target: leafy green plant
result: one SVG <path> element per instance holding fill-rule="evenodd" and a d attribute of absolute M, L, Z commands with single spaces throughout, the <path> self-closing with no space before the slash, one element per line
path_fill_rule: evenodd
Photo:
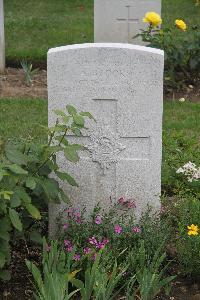
<path fill-rule="evenodd" d="M 59 249 L 57 242 L 51 242 L 50 246 L 47 245 L 46 241 L 44 241 L 43 250 L 42 273 L 39 269 L 33 262 L 26 260 L 26 264 L 29 270 L 32 274 L 34 279 L 35 285 L 36 294 L 34 294 L 35 299 L 40 300 L 68 300 L 72 298 L 79 290 L 78 289 L 71 292 L 69 290 L 69 283 L 70 279 L 78 272 L 78 270 L 72 271 L 73 258 L 74 252 L 65 254 L 67 253 Z"/>
<path fill-rule="evenodd" d="M 130 286 L 134 287 L 135 282 L 137 282 L 136 286 L 138 287 L 134 288 L 133 296 L 143 300 L 153 300 L 160 293 L 163 288 L 166 288 L 169 293 L 169 284 L 176 276 L 165 277 L 165 273 L 168 267 L 167 263 L 164 268 L 162 265 L 166 257 L 166 253 L 162 254 L 161 249 L 162 247 L 156 251 L 153 258 L 151 262 L 148 261 L 147 256 L 148 254 L 145 249 L 144 245 L 144 241 L 141 241 L 141 245 L 139 249 L 137 257 L 138 261 L 136 274 L 132 277 L 129 284 L 129 288 L 127 298 L 131 300 L 130 290 Z"/>
<path fill-rule="evenodd" d="M 19 143 L 13 143 L 8 141 L 5 145 L 1 147 L 2 151 L 0 166 L 0 262 L 0 278 L 4 279 L 8 279 L 8 273 L 3 270 L 4 265 L 9 263 L 10 254 L 9 249 L 10 234 L 14 228 L 23 234 L 31 231 L 36 219 L 36 221 L 41 219 L 41 215 L 40 210 L 44 210 L 49 202 L 60 203 L 61 201 L 68 202 L 69 198 L 60 186 L 57 178 L 73 186 L 79 186 L 74 178 L 66 172 L 61 172 L 56 160 L 56 153 L 63 152 L 66 159 L 74 163 L 78 162 L 79 158 L 78 152 L 86 149 L 82 145 L 76 144 L 72 144 L 67 141 L 67 135 L 70 131 L 76 135 L 82 135 L 82 129 L 85 129 L 85 117 L 93 118 L 89 112 L 81 112 L 80 115 L 73 106 L 67 105 L 67 112 L 56 110 L 55 112 L 58 116 L 55 126 L 51 128 L 46 128 L 49 135 L 48 141 L 44 144 L 36 144 L 30 141 Z M 53 178 L 52 174 L 56 175 Z"/>
<path fill-rule="evenodd" d="M 25 79 L 25 81 L 27 85 L 31 85 L 31 84 L 33 80 L 34 76 L 36 76 L 39 70 L 40 69 L 33 69 L 32 63 L 30 63 L 24 60 L 23 60 L 20 62 L 24 73 Z"/>
<path fill-rule="evenodd" d="M 122 271 L 118 271 L 116 259 L 112 271 L 109 273 L 103 266 L 100 261 L 102 254 L 102 249 L 97 255 L 94 261 L 91 266 L 91 262 L 87 265 L 84 276 L 84 282 L 80 281 L 82 280 L 72 278 L 71 281 L 76 288 L 80 289 L 81 299 L 86 300 L 92 299 L 101 300 L 107 300 L 116 299 L 117 293 L 118 295 L 122 287 L 117 289 L 117 285 L 122 277 L 126 269 Z"/>

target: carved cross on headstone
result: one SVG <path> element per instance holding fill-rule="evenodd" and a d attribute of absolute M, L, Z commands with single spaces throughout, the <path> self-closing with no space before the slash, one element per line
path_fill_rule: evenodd
<path fill-rule="evenodd" d="M 127 11 L 127 18 L 117 18 L 117 21 L 120 22 L 125 22 L 127 25 L 127 41 L 130 42 L 132 41 L 133 37 L 130 33 L 131 33 L 131 24 L 138 24 L 139 20 L 140 19 L 134 19 L 130 17 L 130 7 L 131 7 L 129 4 L 127 7 L 126 5 Z"/>
<path fill-rule="evenodd" d="M 98 163 L 102 171 L 101 174 L 105 176 L 108 169 L 113 167 L 116 168 L 116 164 L 120 162 L 123 163 L 123 160 L 129 161 L 138 160 L 149 160 L 150 144 L 150 136 L 135 136 L 134 133 L 130 136 L 121 136 L 118 130 L 118 110 L 117 99 L 92 99 L 95 103 L 96 109 L 98 113 L 95 117 L 97 119 L 97 123 L 93 127 L 85 136 L 79 137 L 81 143 L 85 140 L 84 144 L 88 149 L 90 153 L 90 157 L 92 161 Z"/>

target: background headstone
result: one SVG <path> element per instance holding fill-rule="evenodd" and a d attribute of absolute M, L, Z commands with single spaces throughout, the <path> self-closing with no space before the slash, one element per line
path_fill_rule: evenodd
<path fill-rule="evenodd" d="M 4 30 L 4 11 L 3 0 L 0 0 L 0 72 L 4 72 L 5 66 L 5 47 Z"/>
<path fill-rule="evenodd" d="M 159 197 L 161 184 L 162 121 L 163 95 L 163 51 L 156 49 L 128 44 L 99 44 L 90 44 L 74 45 L 50 49 L 48 53 L 48 95 L 49 125 L 53 126 L 57 116 L 53 113 L 53 109 L 65 109 L 67 104 L 72 104 L 79 110 L 90 111 L 98 122 L 88 124 L 90 131 L 83 137 L 68 136 L 71 142 L 81 143 L 88 147 L 88 151 L 82 152 L 80 161 L 76 164 L 68 162 L 61 154 L 58 158 L 59 166 L 73 175 L 79 184 L 79 188 L 64 186 L 75 207 L 81 208 L 85 206 L 88 214 L 99 201 L 101 206 L 106 209 L 109 205 L 110 198 L 115 201 L 122 196 L 135 199 L 137 207 L 138 216 L 148 203 L 156 208 L 160 207 Z M 56 224 L 55 219 L 64 206 L 54 206 L 50 206 L 50 233 L 53 234 Z"/>
<path fill-rule="evenodd" d="M 143 22 L 143 18 L 146 13 L 150 11 L 153 11 L 161 15 L 161 0 L 94 0 L 94 42 L 106 42 L 129 43 L 143 45 L 143 43 L 140 37 L 133 39 L 133 35 L 134 36 L 140 33 L 140 29 L 146 29 L 148 25 Z"/>

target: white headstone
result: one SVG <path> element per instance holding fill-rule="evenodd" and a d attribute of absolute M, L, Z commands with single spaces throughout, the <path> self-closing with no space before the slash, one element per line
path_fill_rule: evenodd
<path fill-rule="evenodd" d="M 143 22 L 143 18 L 146 13 L 153 11 L 161 15 L 161 0 L 94 0 L 94 42 L 105 42 L 128 43 L 144 45 L 140 37 L 133 39 L 134 36 L 140 33 L 140 29 L 147 29 L 148 24 Z"/>
<path fill-rule="evenodd" d="M 48 53 L 48 95 L 49 125 L 52 126 L 56 120 L 54 109 L 65 109 L 67 104 L 72 104 L 79 110 L 90 111 L 98 122 L 90 124 L 90 131 L 83 137 L 69 137 L 71 142 L 80 143 L 88 147 L 88 151 L 82 152 L 80 161 L 76 164 L 70 163 L 61 155 L 57 158 L 62 169 L 73 175 L 79 184 L 79 188 L 64 186 L 75 207 L 82 208 L 86 205 L 87 213 L 91 212 L 95 205 L 99 202 L 103 208 L 107 208 L 110 202 L 110 198 L 115 201 L 122 196 L 136 199 L 137 215 L 149 204 L 156 208 L 160 208 L 161 170 L 162 135 L 163 84 L 163 51 L 156 49 L 128 44 L 80 44 L 50 49 Z M 63 209 L 63 205 L 50 207 L 50 233 L 54 232 L 56 215 Z"/>
<path fill-rule="evenodd" d="M 5 66 L 5 47 L 4 30 L 4 13 L 3 0 L 0 0 L 0 72 L 4 72 Z"/>

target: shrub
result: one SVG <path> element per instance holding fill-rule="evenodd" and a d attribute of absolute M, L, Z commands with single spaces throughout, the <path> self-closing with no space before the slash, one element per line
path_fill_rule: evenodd
<path fill-rule="evenodd" d="M 165 86 L 168 88 L 173 87 L 171 88 L 181 89 L 184 84 L 195 84 L 198 79 L 199 75 L 200 63 L 200 34 L 198 26 L 195 25 L 188 29 L 187 26 L 183 20 L 175 20 L 175 30 L 167 28 L 162 29 L 158 28 L 158 25 L 161 24 L 161 19 L 155 17 L 147 14 L 154 14 L 152 13 L 148 13 L 145 15 L 144 22 L 150 23 L 147 30 L 142 30 L 140 35 L 143 41 L 147 42 L 149 47 L 158 48 L 164 50 L 165 54 Z M 176 45 L 174 39 L 174 35 L 176 35 Z M 187 34 L 184 32 L 187 31 Z"/>
<path fill-rule="evenodd" d="M 9 244 L 12 232 L 15 229 L 20 232 L 24 233 L 31 232 L 32 237 L 36 238 L 37 232 L 34 234 L 33 230 L 34 220 L 41 220 L 40 210 L 45 207 L 50 202 L 60 203 L 61 200 L 68 203 L 69 199 L 60 186 L 57 178 L 74 186 L 78 186 L 74 178 L 66 172 L 61 172 L 56 161 L 56 153 L 63 152 L 67 160 L 76 163 L 79 159 L 78 152 L 85 149 L 82 145 L 74 144 L 70 144 L 67 140 L 67 135 L 70 131 L 77 135 L 81 135 L 81 130 L 84 129 L 84 117 L 92 118 L 91 114 L 87 112 L 78 113 L 74 107 L 67 105 L 67 113 L 57 110 L 54 112 L 59 116 L 54 127 L 47 129 L 49 135 L 49 139 L 47 143 L 38 145 L 30 141 L 22 143 L 13 143 L 9 141 L 2 147 L 2 151 L 0 167 L 0 256 L 0 279 L 9 279 L 9 272 L 2 269 L 10 260 L 10 253 Z M 57 177 L 52 177 L 53 172 Z"/>

